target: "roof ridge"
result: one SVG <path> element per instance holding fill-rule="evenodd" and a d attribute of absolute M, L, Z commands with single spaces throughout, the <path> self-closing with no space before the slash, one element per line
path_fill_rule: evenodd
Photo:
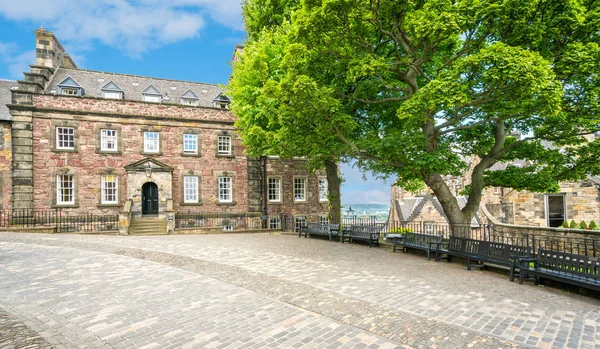
<path fill-rule="evenodd" d="M 214 84 L 210 83 L 198 82 L 186 80 L 171 79 L 154 77 L 139 75 L 120 73 L 110 72 L 98 71 L 96 70 L 68 68 L 61 67 L 60 69 L 72 71 L 79 71 L 97 73 L 112 75 L 124 76 L 140 78 L 157 80 L 188 83 L 206 85 L 218 87 L 220 88 L 222 86 L 219 84 Z"/>

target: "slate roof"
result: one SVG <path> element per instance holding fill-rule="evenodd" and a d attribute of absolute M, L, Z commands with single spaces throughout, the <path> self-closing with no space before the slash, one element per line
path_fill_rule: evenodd
<path fill-rule="evenodd" d="M 68 76 L 57 84 L 57 86 L 66 87 L 80 88 L 81 86 L 70 76 Z"/>
<path fill-rule="evenodd" d="M 79 84 L 84 90 L 86 96 L 102 98 L 102 88 L 106 86 L 111 81 L 123 91 L 125 100 L 132 100 L 141 101 L 143 91 L 152 86 L 165 97 L 165 93 L 169 96 L 170 103 L 179 103 L 179 97 L 190 89 L 198 98 L 198 106 L 213 107 L 213 100 L 225 91 L 217 85 L 175 80 L 156 78 L 79 69 L 59 68 L 56 72 L 46 88 L 46 93 L 52 93 L 53 90 L 58 91 L 57 85 L 69 76 Z"/>
<path fill-rule="evenodd" d="M 11 103 L 12 101 L 11 91 L 11 87 L 17 87 L 17 82 L 12 80 L 8 80 L 0 79 L 0 121 L 8 121 L 12 120 L 12 117 L 7 106 L 6 105 Z"/>
<path fill-rule="evenodd" d="M 414 197 L 406 198 L 402 200 L 396 200 L 396 210 L 398 213 L 400 221 L 405 222 L 412 222 L 419 214 L 429 201 L 442 217 L 446 217 L 439 201 L 436 197 L 430 194 L 426 194 L 426 195 Z M 466 197 L 456 197 L 458 204 L 461 209 L 466 205 L 467 201 Z M 478 216 L 474 216 L 471 221 L 471 226 L 475 227 L 480 225 L 480 221 Z"/>

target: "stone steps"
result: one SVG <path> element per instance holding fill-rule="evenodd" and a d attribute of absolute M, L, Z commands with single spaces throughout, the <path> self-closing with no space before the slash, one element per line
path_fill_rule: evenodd
<path fill-rule="evenodd" d="M 153 217 L 151 218 L 136 218 L 132 219 L 130 227 L 130 235 L 162 235 L 166 234 L 167 228 L 167 223 L 166 219 Z"/>

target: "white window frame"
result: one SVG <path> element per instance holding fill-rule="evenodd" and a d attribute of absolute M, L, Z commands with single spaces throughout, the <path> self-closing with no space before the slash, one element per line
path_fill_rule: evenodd
<path fill-rule="evenodd" d="M 198 135 L 196 134 L 191 134 L 187 133 L 183 135 L 183 151 L 184 153 L 193 154 L 197 154 L 198 152 Z M 193 143 L 194 146 L 193 149 L 186 149 L 186 145 L 189 145 Z M 194 139 L 185 139 L 189 137 L 188 136 Z"/>
<path fill-rule="evenodd" d="M 278 217 L 274 218 L 269 218 L 269 229 L 281 229 L 281 219 Z"/>
<path fill-rule="evenodd" d="M 122 92 L 112 91 L 103 91 L 103 98 L 108 99 L 123 99 L 123 95 Z"/>
<path fill-rule="evenodd" d="M 159 153 L 160 151 L 160 134 L 159 132 L 151 131 L 144 131 L 143 136 L 144 134 L 144 152 L 147 153 Z M 156 145 L 156 150 L 150 150 L 150 148 L 151 142 Z M 150 138 L 149 135 L 152 134 L 156 134 L 156 138 Z"/>
<path fill-rule="evenodd" d="M 232 153 L 232 140 L 231 136 L 227 135 L 219 135 L 217 139 L 217 154 L 220 155 L 231 155 Z"/>
<path fill-rule="evenodd" d="M 306 189 L 307 185 L 307 178 L 305 177 L 294 177 L 293 180 L 293 194 L 294 202 L 306 202 L 307 200 L 306 193 L 307 195 Z M 298 188 L 298 183 L 302 183 L 302 188 Z M 303 195 L 300 197 L 299 193 Z M 300 182 L 297 181 L 302 181 Z M 299 190 L 301 189 L 302 191 Z"/>
<path fill-rule="evenodd" d="M 147 102 L 156 103 L 161 103 L 162 101 L 162 96 L 157 95 L 153 95 L 143 94 L 143 101 Z"/>
<path fill-rule="evenodd" d="M 71 205 L 75 204 L 75 182 L 73 174 L 57 174 L 56 177 L 56 194 L 57 196 L 56 201 L 57 205 Z M 63 191 L 67 190 L 66 197 L 70 197 L 70 200 L 64 202 L 65 195 L 63 195 Z M 70 186 L 63 186 L 64 183 L 70 183 Z M 70 179 L 67 181 L 63 180 L 66 178 Z"/>
<path fill-rule="evenodd" d="M 328 196 L 329 192 L 328 191 L 328 182 L 326 177 L 319 177 L 318 180 L 319 198 L 319 202 L 327 202 L 329 201 Z M 323 187 L 322 182 L 325 182 L 324 186 Z M 321 189 L 325 188 L 324 189 L 324 190 Z"/>
<path fill-rule="evenodd" d="M 281 177 L 268 177 L 267 188 L 267 193 L 268 201 L 271 202 L 277 202 L 277 203 L 281 202 Z M 274 185 L 272 187 L 272 180 Z"/>
<path fill-rule="evenodd" d="M 299 224 L 301 224 L 301 226 L 306 226 L 307 221 L 305 216 L 296 216 L 298 217 L 294 217 L 295 231 L 299 231 L 300 227 Z"/>
<path fill-rule="evenodd" d="M 224 176 L 218 178 L 218 198 L 219 202 L 224 203 L 229 203 L 233 202 L 233 185 L 232 177 Z"/>
<path fill-rule="evenodd" d="M 500 192 L 500 188 L 498 187 L 494 187 L 493 192 L 495 194 L 499 194 Z"/>
<path fill-rule="evenodd" d="M 198 100 L 196 99 L 190 98 L 186 98 L 182 97 L 180 103 L 180 104 L 184 105 L 193 106 L 198 106 Z"/>
<path fill-rule="evenodd" d="M 61 89 L 61 95 L 74 96 L 79 96 L 79 88 L 63 87 Z"/>
<path fill-rule="evenodd" d="M 118 130 L 114 129 L 101 129 L 101 140 L 100 138 L 101 144 L 101 148 L 100 146 L 101 151 L 109 151 L 114 152 L 118 151 Z M 108 146 L 110 140 L 112 140 L 115 148 L 111 148 L 107 147 L 107 144 Z M 114 135 L 108 135 L 109 131 L 114 133 Z"/>
<path fill-rule="evenodd" d="M 69 127 L 57 126 L 56 129 L 56 149 L 67 149 L 71 150 L 75 149 L 75 130 L 73 127 Z M 66 144 L 72 143 L 72 146 L 67 146 L 61 145 L 60 135 L 61 136 L 66 137 L 70 137 L 70 139 L 63 140 L 62 143 L 68 143 Z M 72 133 L 68 134 L 69 133 L 60 132 L 65 130 L 71 130 Z"/>
<path fill-rule="evenodd" d="M 320 224 L 329 224 L 329 220 L 327 216 L 320 216 Z"/>
<path fill-rule="evenodd" d="M 119 191 L 118 176 L 114 175 L 102 175 L 101 178 L 101 203 L 104 204 L 118 204 L 119 202 L 119 194 L 118 196 Z M 108 199 L 107 191 L 112 189 L 113 191 L 114 189 L 114 200 L 108 200 L 107 197 Z M 114 182 L 110 181 L 112 182 L 106 181 L 107 177 L 114 177 Z M 114 188 L 108 188 L 107 184 L 109 183 L 114 183 Z"/>
<path fill-rule="evenodd" d="M 199 203 L 199 176 L 183 176 L 184 196 L 184 203 Z"/>

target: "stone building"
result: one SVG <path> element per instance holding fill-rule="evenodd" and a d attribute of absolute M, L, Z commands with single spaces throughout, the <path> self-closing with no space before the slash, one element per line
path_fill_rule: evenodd
<path fill-rule="evenodd" d="M 235 116 L 228 110 L 229 100 L 220 86 L 215 85 L 78 69 L 52 32 L 42 29 L 36 30 L 36 62 L 12 91 L 12 99 L 8 105 L 11 116 L 0 113 L 0 121 L 7 153 L 0 153 L 3 208 L 42 210 L 59 208 L 70 214 L 115 214 L 122 210 L 126 201 L 132 200 L 132 216 L 137 217 L 157 216 L 164 219 L 167 209 L 179 212 L 269 213 L 271 227 L 279 226 L 277 215 L 283 213 L 301 220 L 304 215 L 327 215 L 327 184 L 324 175 L 308 172 L 305 160 L 254 159 L 247 157 L 234 126 Z"/>
<path fill-rule="evenodd" d="M 600 177 L 588 177 L 588 179 L 575 182 L 562 182 L 558 193 L 536 193 L 499 187 L 486 188 L 482 197 L 481 205 L 485 207 L 472 221 L 472 225 L 477 224 L 488 215 L 503 223 L 519 225 L 545 227 L 557 227 L 564 222 L 574 220 L 578 223 L 584 220 L 588 225 L 590 221 L 600 222 Z M 447 219 L 431 190 L 427 189 L 417 192 L 411 192 L 398 187 L 392 187 L 390 221 L 399 223 L 426 222 L 446 223 Z M 468 184 L 473 167 L 477 164 L 477 159 L 469 158 L 464 160 L 469 164 L 468 170 L 458 177 L 447 177 L 446 182 L 455 195 L 461 209 L 466 203 L 466 198 L 460 195 L 460 191 Z M 490 169 L 496 171 L 503 170 L 510 166 L 523 167 L 529 165 L 524 160 L 516 160 L 511 163 L 497 163 Z"/>

